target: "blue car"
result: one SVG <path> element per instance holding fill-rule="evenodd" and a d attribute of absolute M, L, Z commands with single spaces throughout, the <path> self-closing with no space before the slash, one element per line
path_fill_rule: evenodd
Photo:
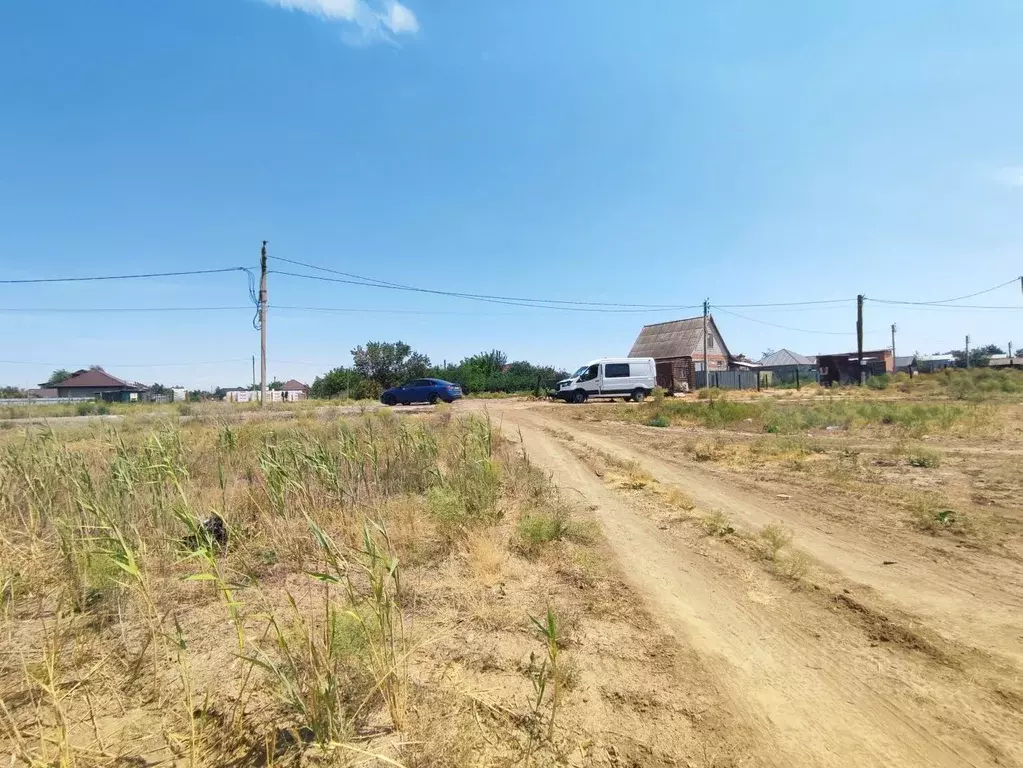
<path fill-rule="evenodd" d="M 398 404 L 427 403 L 434 404 L 440 401 L 449 403 L 462 397 L 462 390 L 459 385 L 441 380 L 428 378 L 412 380 L 405 385 L 388 389 L 381 395 L 381 401 L 384 405 L 391 406 Z"/>

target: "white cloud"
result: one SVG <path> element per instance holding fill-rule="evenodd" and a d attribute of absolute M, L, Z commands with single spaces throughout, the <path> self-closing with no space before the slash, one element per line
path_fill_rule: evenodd
<path fill-rule="evenodd" d="M 263 0 L 269 4 L 292 10 L 298 10 L 332 19 L 348 21 L 354 21 L 359 7 L 363 0 Z"/>
<path fill-rule="evenodd" d="M 418 20 L 412 11 L 408 8 L 395 0 L 391 1 L 388 6 L 386 18 L 384 22 L 389 29 L 396 34 L 400 34 L 404 33 L 415 34 L 419 29 Z"/>
<path fill-rule="evenodd" d="M 384 5 L 378 5 L 372 0 L 262 0 L 267 4 L 295 11 L 300 11 L 327 19 L 355 25 L 359 33 L 355 36 L 346 35 L 346 39 L 354 43 L 364 43 L 385 40 L 392 40 L 391 35 L 416 34 L 419 29 L 418 20 L 413 11 L 396 0 L 387 0 Z"/>
<path fill-rule="evenodd" d="M 1018 188 L 1023 188 L 1023 166 L 1005 166 L 996 170 L 994 174 L 994 180 L 1003 185 Z"/>

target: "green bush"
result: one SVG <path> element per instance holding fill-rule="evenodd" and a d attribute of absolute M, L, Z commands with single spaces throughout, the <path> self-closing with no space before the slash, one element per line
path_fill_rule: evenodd
<path fill-rule="evenodd" d="M 937 468 L 940 464 L 940 454 L 935 451 L 924 449 L 919 449 L 909 454 L 907 458 L 909 464 L 914 467 L 925 468 Z"/>
<path fill-rule="evenodd" d="M 871 389 L 876 390 L 884 390 L 888 388 L 890 382 L 888 374 L 869 376 L 866 380 L 866 386 Z"/>
<path fill-rule="evenodd" d="M 670 420 L 663 415 L 659 414 L 650 418 L 646 423 L 647 426 L 665 428 L 670 426 Z"/>
<path fill-rule="evenodd" d="M 558 507 L 551 509 L 542 509 L 534 510 L 522 516 L 517 524 L 514 543 L 515 548 L 527 556 L 534 557 L 539 554 L 546 544 L 563 539 L 569 535 L 571 525 L 568 514 L 563 508 Z"/>

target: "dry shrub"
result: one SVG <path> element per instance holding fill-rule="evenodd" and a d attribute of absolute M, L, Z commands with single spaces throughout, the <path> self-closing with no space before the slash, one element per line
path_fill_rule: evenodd
<path fill-rule="evenodd" d="M 688 494 L 675 487 L 670 487 L 665 494 L 665 499 L 669 505 L 686 512 L 692 512 L 696 507 L 694 499 Z"/>
<path fill-rule="evenodd" d="M 501 581 L 508 559 L 508 553 L 493 531 L 477 531 L 468 536 L 466 542 L 466 558 L 468 570 L 475 581 L 489 587 Z"/>
<path fill-rule="evenodd" d="M 481 730 L 476 724 L 472 710 L 475 702 L 456 691 L 431 689 L 424 686 L 416 686 L 413 690 L 408 719 L 400 747 L 400 763 L 409 768 L 463 768 L 480 764 L 484 744 Z"/>
<path fill-rule="evenodd" d="M 798 582 L 804 580 L 810 569 L 810 561 L 803 553 L 796 551 L 790 551 L 786 556 L 774 561 L 774 572 L 786 578 Z"/>
<path fill-rule="evenodd" d="M 762 556 L 766 559 L 776 561 L 781 550 L 790 544 L 792 540 L 792 534 L 781 526 L 777 524 L 771 524 L 766 526 L 760 531 L 759 536 Z"/>
<path fill-rule="evenodd" d="M 735 533 L 735 530 L 727 516 L 721 510 L 715 510 L 701 522 L 709 535 L 718 536 L 724 536 Z"/>

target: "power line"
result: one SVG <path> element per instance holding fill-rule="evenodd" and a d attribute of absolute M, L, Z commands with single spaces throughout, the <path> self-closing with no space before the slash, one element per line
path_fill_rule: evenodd
<path fill-rule="evenodd" d="M 755 304 L 736 304 L 714 305 L 719 308 L 757 308 L 780 307 L 794 307 L 812 305 L 824 305 L 831 304 L 833 305 L 851 303 L 856 300 L 853 298 L 842 298 L 844 299 L 821 300 L 790 302 L 767 303 Z"/>
<path fill-rule="evenodd" d="M 103 367 L 116 368 L 146 368 L 169 367 L 208 365 L 241 362 L 248 362 L 250 358 L 238 358 L 221 360 L 167 363 L 139 364 L 111 364 Z M 66 360 L 64 363 L 52 362 L 24 361 L 0 360 L 0 364 L 28 365 L 41 366 L 61 366 L 66 365 Z"/>
<path fill-rule="evenodd" d="M 923 305 L 937 305 L 946 304 L 982 295 L 1021 281 L 1021 277 L 1016 277 L 1006 282 L 974 293 L 947 299 L 932 301 L 909 301 L 895 300 L 873 299 L 866 297 L 869 301 L 888 304 Z"/>
<path fill-rule="evenodd" d="M 651 309 L 699 309 L 703 305 L 688 305 L 644 304 L 543 299 L 456 292 L 438 291 L 420 288 L 364 276 L 274 255 L 273 259 L 303 267 L 342 276 L 358 282 L 351 283 L 362 285 L 370 284 L 370 287 L 384 287 L 401 290 L 421 291 L 466 298 L 529 302 L 536 303 L 606 307 L 621 307 Z M 720 306 L 732 308 L 778 307 L 850 303 L 855 299 L 851 298 L 753 304 L 728 304 Z"/>
<path fill-rule="evenodd" d="M 752 322 L 787 330 L 812 334 L 843 336 L 855 335 L 855 332 L 838 332 L 815 330 L 792 327 L 769 322 L 746 316 L 723 308 L 718 305 L 713 305 L 711 309 L 716 309 L 727 314 Z"/>
<path fill-rule="evenodd" d="M 878 303 L 882 303 L 889 305 L 901 306 L 907 309 L 918 310 L 955 310 L 960 309 L 1003 310 L 1018 310 L 1023 309 L 1023 305 L 971 305 L 949 304 L 935 304 L 919 302 L 907 302 L 872 300 Z"/>
<path fill-rule="evenodd" d="M 224 273 L 237 271 L 250 272 L 248 268 L 239 266 L 228 268 L 155 273 L 75 277 L 40 278 L 26 279 L 8 279 L 0 280 L 0 284 L 19 284 L 100 281 L 157 278 Z"/>
<path fill-rule="evenodd" d="M 527 302 L 523 306 L 550 304 L 572 306 L 585 306 L 602 308 L 609 307 L 619 307 L 645 309 L 687 309 L 694 308 L 698 305 L 683 306 L 660 304 L 640 304 L 532 298 L 447 291 L 400 284 L 318 266 L 281 257 L 271 257 L 277 260 L 329 273 L 341 275 L 347 279 L 342 280 L 274 270 L 276 274 L 364 286 L 425 293 L 484 301 L 491 301 L 499 303 L 516 302 Z"/>
<path fill-rule="evenodd" d="M 0 313 L 49 314 L 91 314 L 114 313 L 151 313 L 210 312 L 252 310 L 251 306 L 240 305 L 234 306 L 190 307 L 108 307 L 86 308 L 51 307 L 0 307 Z M 528 313 L 514 312 L 499 313 L 440 310 L 418 310 L 365 308 L 321 307 L 268 304 L 268 309 L 292 311 L 410 315 L 438 315 L 484 317 L 503 316 L 525 317 Z"/>
<path fill-rule="evenodd" d="M 406 286 L 377 284 L 344 279 L 273 270 L 273 274 L 327 282 L 348 284 L 455 297 L 484 302 L 541 309 L 569 311 L 610 313 L 637 313 L 653 311 L 675 311 L 695 308 L 699 305 L 682 306 L 670 305 L 651 305 L 635 309 L 624 309 L 616 307 L 634 305 L 603 304 L 599 302 L 571 302 L 591 306 L 567 306 L 553 305 L 556 300 L 539 300 L 496 297 L 479 294 L 469 294 Z M 570 302 L 556 302 L 560 304 Z"/>
<path fill-rule="evenodd" d="M 52 313 L 56 314 L 79 313 L 132 313 L 187 312 L 191 311 L 200 312 L 250 310 L 251 306 L 216 306 L 214 307 L 112 307 L 90 308 L 75 308 L 59 307 L 37 308 L 0 307 L 0 313 L 32 313 L 47 314 Z"/>
<path fill-rule="evenodd" d="M 393 314 L 402 315 L 444 315 L 482 317 L 491 317 L 497 315 L 503 316 L 524 317 L 527 313 L 515 312 L 498 313 L 484 312 L 464 312 L 444 310 L 414 310 L 367 308 L 315 307 L 269 304 L 268 308 L 276 310 L 306 311 L 317 312 L 350 313 Z"/>

